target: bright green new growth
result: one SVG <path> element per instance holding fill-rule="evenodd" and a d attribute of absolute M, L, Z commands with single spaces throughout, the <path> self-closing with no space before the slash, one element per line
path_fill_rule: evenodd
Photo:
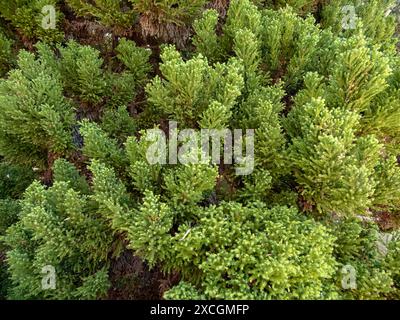
<path fill-rule="evenodd" d="M 381 299 L 393 295 L 395 296 L 399 294 L 398 286 L 394 286 L 394 282 L 398 274 L 398 268 L 397 263 L 393 260 L 398 254 L 399 239 L 388 233 L 380 233 L 375 224 L 367 221 L 361 221 L 355 218 L 350 218 L 339 221 L 330 221 L 333 225 L 333 231 L 337 237 L 335 251 L 335 255 L 341 267 L 342 272 L 344 266 L 350 266 L 354 268 L 357 288 L 353 288 L 353 290 L 345 290 L 340 282 L 338 284 L 342 298 L 347 299 Z"/>
<path fill-rule="evenodd" d="M 341 34 L 347 37 L 356 34 L 361 30 L 370 40 L 372 44 L 381 46 L 383 48 L 392 50 L 396 43 L 395 39 L 391 36 L 395 33 L 395 23 L 396 16 L 388 14 L 395 4 L 396 0 L 371 0 L 367 1 L 359 0 L 338 0 L 336 1 L 330 1 L 327 5 L 323 7 L 321 14 L 322 18 L 321 24 L 323 28 L 331 28 L 335 34 Z M 352 8 L 349 7 L 354 7 L 354 13 Z"/>
<path fill-rule="evenodd" d="M 332 212 L 339 214 L 345 213 L 361 214 L 369 207 L 374 188 L 374 182 L 371 178 L 377 161 L 379 146 L 376 140 L 371 137 L 356 139 L 355 135 L 358 118 L 356 114 L 338 109 L 330 110 L 325 106 L 325 102 L 320 99 L 315 99 L 303 106 L 298 106 L 288 115 L 288 123 L 292 124 L 294 130 L 290 137 L 291 141 L 288 150 L 288 162 L 290 163 L 298 184 L 300 193 L 310 205 L 315 206 L 318 211 L 327 213 Z"/>
<path fill-rule="evenodd" d="M 160 67 L 164 80 L 156 76 L 146 88 L 148 99 L 151 104 L 155 108 L 154 112 L 158 112 L 172 118 L 169 119 L 178 121 L 179 126 L 186 127 L 201 125 L 207 128 L 215 128 L 227 126 L 230 116 L 231 110 L 237 98 L 240 94 L 243 84 L 243 79 L 241 75 L 241 67 L 237 60 L 232 60 L 226 64 L 217 64 L 213 67 L 209 66 L 207 60 L 200 55 L 188 61 L 184 61 L 178 51 L 174 47 L 165 47 L 161 56 L 163 62 Z M 215 115 L 213 108 L 219 108 L 219 120 L 211 116 Z"/>
<path fill-rule="evenodd" d="M 81 181 L 74 179 L 78 174 L 71 164 L 63 160 L 57 160 L 54 167 L 56 179 L 52 187 L 47 189 L 35 182 L 28 188 L 21 202 L 20 220 L 8 230 L 4 242 L 13 249 L 6 254 L 12 275 L 12 279 L 14 286 L 11 293 L 12 298 L 25 299 L 36 297 L 59 299 L 71 299 L 75 298 L 92 299 L 105 294 L 108 288 L 107 277 L 104 273 L 107 265 L 107 258 L 113 238 L 106 224 L 99 217 L 96 211 L 96 205 L 90 201 L 85 193 L 88 189 L 87 184 Z M 52 290 L 45 290 L 41 287 L 43 278 L 42 269 L 48 265 L 53 266 L 56 272 L 56 288 Z"/>
<path fill-rule="evenodd" d="M 165 250 L 172 245 L 172 252 L 167 259 L 176 260 L 174 265 L 184 269 L 184 282 L 167 293 L 166 298 L 183 299 L 190 298 L 196 292 L 195 298 L 220 299 L 312 299 L 327 298 L 329 293 L 324 291 L 324 281 L 332 277 L 335 270 L 335 262 L 331 255 L 333 248 L 333 238 L 323 226 L 311 220 L 305 220 L 295 210 L 282 207 L 276 207 L 270 210 L 260 203 L 250 207 L 244 207 L 237 203 L 227 203 L 198 211 L 198 221 L 191 226 L 187 224 L 180 226 L 178 233 L 168 241 L 168 235 L 159 245 L 165 244 Z M 150 215 L 150 211 L 146 204 L 143 209 Z M 189 273 L 192 268 L 194 274 Z M 165 261 L 166 266 L 170 261 Z"/>
<path fill-rule="evenodd" d="M 134 99 L 136 86 L 145 81 L 146 75 L 149 70 L 148 60 L 150 55 L 148 51 L 142 48 L 138 48 L 133 42 L 125 39 L 121 39 L 116 49 L 118 53 L 117 58 L 123 63 L 125 70 L 121 73 L 116 73 L 103 69 L 104 62 L 100 55 L 99 51 L 89 46 L 82 46 L 71 40 L 66 47 L 59 47 L 62 58 L 58 63 L 63 79 L 63 83 L 69 97 L 73 99 L 80 99 L 83 105 L 88 108 L 92 108 L 105 103 L 111 107 L 126 105 Z"/>
<path fill-rule="evenodd" d="M 37 44 L 38 54 L 36 58 L 34 54 L 21 50 L 17 61 L 18 68 L 11 71 L 7 79 L 3 79 L 0 83 L 0 98 L 1 104 L 0 121 L 1 125 L 0 154 L 8 160 L 24 164 L 32 164 L 42 168 L 48 165 L 47 158 L 55 154 L 66 154 L 75 147 L 79 145 L 72 133 L 75 124 L 74 111 L 78 113 L 78 118 L 86 116 L 90 118 L 97 118 L 103 106 L 108 109 L 127 105 L 135 98 L 134 88 L 145 81 L 146 74 L 149 69 L 148 61 L 149 53 L 144 49 L 138 48 L 130 41 L 122 39 L 118 49 L 120 58 L 126 65 L 126 70 L 121 73 L 116 73 L 102 69 L 103 61 L 99 56 L 99 52 L 91 47 L 79 45 L 75 42 L 69 42 L 66 47 L 59 47 L 61 57 L 57 57 L 49 47 L 43 44 Z"/>
<path fill-rule="evenodd" d="M 18 60 L 18 68 L 11 71 L 8 78 L 0 82 L 0 121 L 1 125 L 0 146 L 0 154 L 12 162 L 26 164 L 33 164 L 41 167 L 45 166 L 47 158 L 49 153 L 59 153 L 64 152 L 70 148 L 72 144 L 70 132 L 73 121 L 73 109 L 71 105 L 63 95 L 60 72 L 46 59 L 45 55 L 48 51 L 46 47 L 39 47 L 44 54 L 37 60 L 33 54 L 21 50 Z"/>
<path fill-rule="evenodd" d="M 343 28 L 345 1 L 270 0 L 266 1 L 232 0 L 227 4 L 223 1 L 71 1 L 66 1 L 77 15 L 69 23 L 80 21 L 104 31 L 100 36 L 95 48 L 68 29 L 74 39 L 54 46 L 36 43 L 35 53 L 20 49 L 15 65 L 11 55 L 24 43 L 10 28 L 32 31 L 31 39 L 42 38 L 33 28 L 17 27 L 13 13 L 38 4 L 19 1 L 9 6 L 0 1 L 0 14 L 13 23 L 0 34 L 0 70 L 5 76 L 0 82 L 0 247 L 8 259 L 0 265 L 0 282 L 10 298 L 33 299 L 94 299 L 114 297 L 119 281 L 115 271 L 122 256 L 133 255 L 151 269 L 153 275 L 161 270 L 159 296 L 168 299 L 397 299 L 400 295 L 400 239 L 398 234 L 400 205 L 399 135 L 400 131 L 400 59 L 395 47 L 395 20 L 387 11 L 393 1 L 355 1 L 355 29 Z M 199 129 L 240 130 L 254 129 L 254 171 L 247 176 L 235 175 L 238 164 L 214 163 L 211 158 L 197 163 L 181 163 L 181 159 L 195 155 L 196 150 L 189 150 L 174 164 L 169 154 L 187 143 L 181 137 L 175 147 L 173 135 L 184 133 L 182 129 L 192 129 L 189 139 L 200 138 Z M 54 266 L 56 273 L 56 290 L 43 290 L 42 283 L 44 266 Z M 352 271 L 355 283 L 348 276 Z"/>

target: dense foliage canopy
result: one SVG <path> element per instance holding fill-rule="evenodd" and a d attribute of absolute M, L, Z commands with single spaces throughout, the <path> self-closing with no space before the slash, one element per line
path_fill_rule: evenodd
<path fill-rule="evenodd" d="M 0 0 L 0 299 L 10 299 L 400 299 L 400 57 L 397 46 L 397 8 L 394 0 L 230 0 L 64 0 Z M 193 138 L 196 146 L 203 130 L 249 133 L 240 142 L 248 148 L 254 141 L 254 154 L 239 155 L 234 149 L 233 162 L 206 157 L 199 161 L 182 161 L 199 158 L 198 148 L 181 149 L 177 162 L 170 161 L 174 150 Z M 168 153 L 170 162 L 149 162 L 149 152 Z M 54 272 L 54 286 L 44 283 L 48 273 Z M 240 164 L 251 165 L 251 172 L 240 171 Z M 165 141 L 154 139 L 157 132 Z"/>

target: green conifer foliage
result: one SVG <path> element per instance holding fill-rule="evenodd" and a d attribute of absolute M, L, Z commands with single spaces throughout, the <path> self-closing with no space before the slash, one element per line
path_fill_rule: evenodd
<path fill-rule="evenodd" d="M 399 272 L 400 268 L 399 264 L 400 258 L 400 240 L 398 231 L 394 231 L 390 236 L 390 242 L 386 246 L 388 251 L 385 257 L 385 261 L 383 267 L 383 268 L 387 269 L 391 273 L 394 285 L 393 292 L 392 290 L 390 298 L 398 299 L 400 295 L 400 274 Z"/>
<path fill-rule="evenodd" d="M 398 273 L 397 263 L 392 259 L 398 255 L 398 250 L 399 240 L 391 234 L 380 233 L 376 225 L 373 223 L 355 218 L 349 218 L 333 222 L 333 230 L 337 237 L 335 249 L 335 255 L 340 265 L 339 271 L 343 270 L 343 266 L 351 266 L 355 272 L 356 287 L 351 290 L 344 290 L 341 283 L 337 283 L 343 299 L 382 299 L 390 295 L 394 295 L 398 294 L 398 286 L 393 285 Z"/>
<path fill-rule="evenodd" d="M 193 43 L 196 47 L 196 51 L 200 53 L 207 58 L 212 62 L 220 60 L 223 53 L 223 49 L 219 42 L 219 38 L 216 33 L 216 30 L 219 16 L 216 10 L 211 9 L 205 11 L 201 17 L 194 22 L 193 26 L 195 34 L 193 38 Z"/>
<path fill-rule="evenodd" d="M 106 104 L 112 107 L 126 105 L 132 101 L 135 96 L 135 90 L 138 84 L 142 83 L 145 79 L 149 68 L 148 61 L 150 53 L 146 50 L 138 47 L 131 41 L 122 38 L 116 49 L 118 53 L 117 56 L 124 65 L 124 71 L 120 73 L 116 73 L 103 69 L 104 62 L 100 55 L 99 51 L 89 46 L 83 46 L 73 41 L 69 42 L 66 47 L 59 47 L 61 58 L 58 64 L 63 80 L 64 87 L 69 97 L 75 100 L 79 99 L 86 108 L 96 107 L 100 104 Z"/>
<path fill-rule="evenodd" d="M 90 168 L 93 174 L 93 189 L 94 193 L 91 198 L 97 202 L 99 206 L 99 212 L 104 218 L 108 219 L 114 232 L 121 232 L 126 230 L 127 224 L 132 220 L 132 209 L 131 211 L 132 202 L 125 185 L 117 177 L 113 169 L 108 167 L 104 164 L 97 160 L 93 160 L 90 166 Z"/>
<path fill-rule="evenodd" d="M 299 185 L 300 193 L 309 204 L 313 205 L 320 211 L 342 213 L 362 213 L 367 209 L 375 186 L 371 177 L 374 172 L 374 168 L 377 163 L 379 144 L 373 137 L 369 137 L 357 139 L 355 134 L 358 118 L 356 114 L 338 109 L 330 110 L 325 106 L 325 102 L 320 99 L 313 99 L 311 102 L 301 107 L 297 107 L 288 115 L 288 122 L 293 123 L 297 130 L 291 138 L 291 143 L 288 149 L 288 159 L 293 167 L 295 177 Z"/>
<path fill-rule="evenodd" d="M 12 24 L 13 27 L 25 37 L 29 39 L 49 42 L 62 41 L 63 37 L 63 32 L 59 30 L 59 29 L 63 16 L 60 11 L 56 9 L 57 7 L 58 0 L 14 0 L 16 1 L 0 0 L 0 15 Z M 51 6 L 55 8 L 55 19 L 56 28 L 48 27 L 43 28 L 43 21 L 48 21 L 47 15 L 50 13 L 46 10 L 46 6 Z"/>
<path fill-rule="evenodd" d="M 117 140 L 121 144 L 125 142 L 129 136 L 133 135 L 137 130 L 137 121 L 131 117 L 125 107 L 120 107 L 117 109 L 109 109 L 105 111 L 102 117 L 100 125 L 102 129 L 106 132 L 113 138 Z"/>
<path fill-rule="evenodd" d="M 120 149 L 116 140 L 111 138 L 95 123 L 87 121 L 83 121 L 81 125 L 80 131 L 84 139 L 83 154 L 92 159 L 100 160 L 105 163 L 113 166 L 120 167 L 124 165 L 125 161 L 125 156 L 122 150 Z"/>
<path fill-rule="evenodd" d="M 17 200 L 31 183 L 35 176 L 34 172 L 28 167 L 14 165 L 4 162 L 0 162 L 0 238 L 5 235 L 7 229 L 18 221 L 18 216 L 21 209 L 20 205 Z M 8 290 L 11 286 L 10 276 L 5 259 L 5 251 L 9 249 L 0 239 L 0 300 L 6 299 Z"/>
<path fill-rule="evenodd" d="M 178 260 L 175 265 L 194 269 L 195 274 L 187 272 L 183 282 L 165 294 L 168 299 L 186 299 L 192 297 L 214 299 L 277 299 L 284 298 L 311 299 L 328 298 L 331 293 L 324 291 L 324 280 L 332 277 L 335 270 L 335 262 L 331 255 L 333 248 L 333 238 L 323 226 L 311 220 L 306 220 L 293 209 L 278 207 L 268 210 L 260 202 L 251 207 L 244 207 L 237 203 L 226 203 L 216 207 L 212 207 L 199 211 L 199 221 L 193 226 L 186 224 L 181 226 L 178 233 L 169 241 L 163 240 L 159 244 L 172 245 L 173 255 L 166 258 Z M 146 207 L 147 215 L 151 214 L 150 208 Z M 214 248 L 210 253 L 210 245 Z"/>
<path fill-rule="evenodd" d="M 121 57 L 134 72 L 126 70 L 122 74 L 104 71 L 102 67 L 103 62 L 96 50 L 90 47 L 71 42 L 65 47 L 59 47 L 61 59 L 57 59 L 52 50 L 47 46 L 41 44 L 37 45 L 39 53 L 37 59 L 33 54 L 21 51 L 18 60 L 18 69 L 13 70 L 7 79 L 2 82 L 0 88 L 1 111 L 0 116 L 3 134 L 0 139 L 0 152 L 5 158 L 19 163 L 34 164 L 41 167 L 45 166 L 48 153 L 64 154 L 73 147 L 72 142 L 72 127 L 75 123 L 73 112 L 75 105 L 80 114 L 96 117 L 100 110 L 96 109 L 100 103 L 107 103 L 107 107 L 127 105 L 134 98 L 136 85 L 143 82 L 148 68 L 147 62 L 148 56 L 147 50 L 136 48 L 131 42 L 123 40 L 122 45 L 125 49 L 120 49 Z M 139 68 L 134 69 L 135 65 Z"/>
<path fill-rule="evenodd" d="M 117 54 L 118 59 L 123 63 L 129 73 L 131 73 L 135 80 L 139 83 L 143 81 L 147 78 L 147 73 L 152 69 L 148 62 L 150 57 L 151 51 L 149 50 L 138 47 L 136 45 L 133 41 L 126 40 L 124 37 L 119 42 L 116 48 Z"/>
<path fill-rule="evenodd" d="M 13 165 L 6 162 L 0 162 L 0 199 L 4 199 L 9 198 L 16 199 L 20 197 L 35 177 L 35 173 L 31 168 L 23 166 L 17 165 Z"/>
<path fill-rule="evenodd" d="M 225 55 L 233 48 L 238 57 L 242 59 L 246 69 L 246 74 L 251 84 L 257 74 L 269 72 L 274 79 L 283 79 L 291 90 L 297 85 L 306 69 L 310 67 L 316 50 L 320 31 L 315 25 L 315 21 L 311 16 L 304 20 L 295 14 L 291 6 L 278 11 L 266 10 L 261 14 L 257 7 L 248 0 L 241 1 L 236 0 L 231 2 L 227 15 L 226 22 L 223 27 L 223 34 L 220 38 L 216 34 L 216 11 L 206 11 L 201 18 L 194 25 L 195 31 L 194 44 L 199 52 L 205 55 L 212 61 L 221 59 Z"/>
<path fill-rule="evenodd" d="M 127 170 L 132 181 L 132 184 L 135 190 L 141 193 L 147 191 L 160 192 L 161 171 L 162 167 L 160 164 L 150 164 L 147 160 L 146 156 L 148 148 L 152 143 L 146 139 L 147 135 L 143 134 L 140 140 L 139 140 L 134 137 L 129 137 L 126 142 L 126 150 L 125 150 L 129 163 L 129 167 Z"/>
<path fill-rule="evenodd" d="M 80 174 L 66 161 L 60 160 L 55 163 L 54 171 L 61 179 L 54 182 L 53 186 L 47 189 L 36 182 L 28 188 L 21 202 L 20 220 L 8 230 L 5 239 L 5 243 L 12 248 L 7 254 L 7 259 L 12 275 L 13 286 L 10 297 L 21 299 L 40 298 L 61 299 L 72 298 L 90 299 L 104 295 L 108 288 L 108 279 L 105 273 L 108 255 L 113 239 L 106 223 L 98 215 L 96 211 L 97 206 L 90 202 L 89 198 L 83 192 L 87 189 L 87 185 L 80 183 L 73 178 Z M 54 266 L 56 274 L 56 288 L 50 291 L 42 287 L 42 269 L 47 266 Z"/>
<path fill-rule="evenodd" d="M 194 205 L 204 198 L 205 193 L 213 190 L 215 186 L 218 173 L 217 168 L 204 164 L 202 165 L 194 164 L 192 165 L 186 165 L 181 167 L 177 170 L 173 170 L 172 172 L 167 172 L 164 177 L 164 181 L 168 199 L 173 203 L 175 207 L 183 207 L 182 210 L 184 210 L 191 205 Z"/>
<path fill-rule="evenodd" d="M 6 199 L 0 199 L 0 235 L 3 236 L 8 228 L 18 221 L 18 216 L 20 209 L 20 207 L 17 201 L 13 199 L 8 198 Z M 0 248 L 3 249 L 3 243 L 2 245 L 1 243 Z"/>
<path fill-rule="evenodd" d="M 355 37 L 345 42 L 341 49 L 341 53 L 336 57 L 336 61 L 332 64 L 330 74 L 331 78 L 328 89 L 328 97 L 330 106 L 343 106 L 349 109 L 360 112 L 364 111 L 369 105 L 374 97 L 386 89 L 387 85 L 387 79 L 391 72 L 389 64 L 388 58 L 383 56 L 380 52 L 367 48 L 365 40 L 361 38 Z"/>
<path fill-rule="evenodd" d="M 0 146 L 0 153 L 7 160 L 22 164 L 32 164 L 42 167 L 46 165 L 48 153 L 62 153 L 72 147 L 71 128 L 73 121 L 72 105 L 64 98 L 60 73 L 47 58 L 47 47 L 38 47 L 43 54 L 37 58 L 31 53 L 21 51 L 18 58 L 18 68 L 11 71 L 8 78 L 0 82 L 0 121 L 1 125 Z"/>
<path fill-rule="evenodd" d="M 100 21 L 105 26 L 114 28 L 115 31 L 122 31 L 130 27 L 134 24 L 136 18 L 136 14 L 128 1 L 112 0 L 97 0 L 93 1 L 79 0 L 66 0 L 66 2 L 74 11 L 78 16 L 87 17 L 93 17 Z"/>
<path fill-rule="evenodd" d="M 1 31 L 0 33 L 0 76 L 3 76 L 8 71 L 12 64 L 12 47 L 13 41 L 12 41 L 5 36 Z"/>
<path fill-rule="evenodd" d="M 315 26 L 315 21 L 312 17 L 308 17 L 304 20 L 297 16 L 290 7 L 277 11 L 268 11 L 264 16 L 264 27 L 262 32 L 264 59 L 274 76 L 281 78 L 283 73 L 286 84 L 291 88 L 297 84 L 301 79 L 303 72 L 309 68 L 319 40 L 319 30 Z"/>
<path fill-rule="evenodd" d="M 255 91 L 243 102 L 240 108 L 240 121 L 241 125 L 247 128 L 256 128 L 255 148 L 256 156 L 256 163 L 264 168 L 269 170 L 273 175 L 283 173 L 284 159 L 285 139 L 280 116 L 284 106 L 281 102 L 284 92 L 281 86 L 273 86 Z"/>
<path fill-rule="evenodd" d="M 101 99 L 107 89 L 107 84 L 105 79 L 104 72 L 101 67 L 103 63 L 98 51 L 88 46 L 81 46 L 74 42 L 70 42 L 67 48 L 60 48 L 61 54 L 63 58 L 60 67 L 66 89 L 83 100 L 83 102 L 92 103 L 98 103 Z"/>
<path fill-rule="evenodd" d="M 324 28 L 330 27 L 336 34 L 340 34 L 346 36 L 355 35 L 361 28 L 365 35 L 371 39 L 371 43 L 380 46 L 384 49 L 393 50 L 396 42 L 393 37 L 395 30 L 395 16 L 389 14 L 396 1 L 394 0 L 370 0 L 366 1 L 360 0 L 354 0 L 350 1 L 344 0 L 330 1 L 322 8 L 322 19 L 321 23 Z"/>
<path fill-rule="evenodd" d="M 226 21 L 223 27 L 223 34 L 220 36 L 217 35 L 217 29 L 218 15 L 216 10 L 206 10 L 203 14 L 201 18 L 194 22 L 194 26 L 195 34 L 193 38 L 193 43 L 196 47 L 197 51 L 205 56 L 211 61 L 218 61 L 230 54 L 233 47 L 237 32 L 250 32 L 254 34 L 248 39 L 242 38 L 243 42 L 239 42 L 238 37 L 236 40 L 236 48 L 239 49 L 239 46 L 252 52 L 259 50 L 259 44 L 254 37 L 258 37 L 261 25 L 261 14 L 253 3 L 247 0 L 241 1 L 234 0 L 230 2 L 226 17 Z M 254 62 L 254 58 L 249 61 L 243 60 L 248 63 Z M 246 48 L 251 41 L 249 50 Z"/>
<path fill-rule="evenodd" d="M 165 299 L 398 299 L 400 295 L 400 62 L 391 1 L 260 0 L 204 1 L 81 0 L 49 1 L 57 6 L 58 31 L 38 30 L 43 0 L 0 2 L 0 250 L 0 296 L 12 299 L 112 299 L 138 261 L 151 271 L 142 277 L 158 287 L 150 289 Z M 201 129 L 214 129 L 219 135 L 239 129 L 246 134 L 241 147 L 253 139 L 245 130 L 254 129 L 254 156 L 247 156 L 254 166 L 250 175 L 238 175 L 238 150 L 234 150 L 234 164 L 200 154 Z M 112 46 L 99 50 L 104 43 L 80 35 L 79 29 L 95 25 L 112 38 Z M 56 287 L 48 291 L 42 281 L 49 267 L 55 271 Z M 347 10 L 354 4 L 354 27 Z M 228 160 L 221 142 L 221 160 Z M 61 31 L 63 13 L 67 28 Z M 122 264 L 129 274 L 119 273 Z M 64 30 L 69 40 L 61 41 Z M 137 290 L 135 280 L 128 283 Z"/>
<path fill-rule="evenodd" d="M 169 46 L 164 49 L 161 57 L 163 62 L 160 68 L 164 78 L 156 77 L 151 82 L 146 88 L 148 96 L 148 100 L 154 107 L 156 112 L 160 112 L 166 116 L 170 116 L 170 119 L 178 121 L 180 125 L 186 125 L 209 124 L 211 120 L 216 121 L 211 117 L 213 108 L 220 107 L 219 113 L 221 117 L 225 117 L 220 121 L 225 125 L 228 123 L 231 110 L 243 87 L 243 80 L 241 72 L 242 67 L 237 60 L 232 60 L 226 64 L 217 64 L 214 68 L 208 65 L 207 59 L 200 55 L 185 62 L 177 50 L 173 46 Z"/>
<path fill-rule="evenodd" d="M 262 5 L 266 7 L 270 7 L 276 9 L 288 6 L 292 7 L 300 15 L 308 13 L 313 13 L 318 10 L 318 6 L 322 3 L 326 2 L 326 0 L 271 0 L 257 0 L 256 3 Z"/>

